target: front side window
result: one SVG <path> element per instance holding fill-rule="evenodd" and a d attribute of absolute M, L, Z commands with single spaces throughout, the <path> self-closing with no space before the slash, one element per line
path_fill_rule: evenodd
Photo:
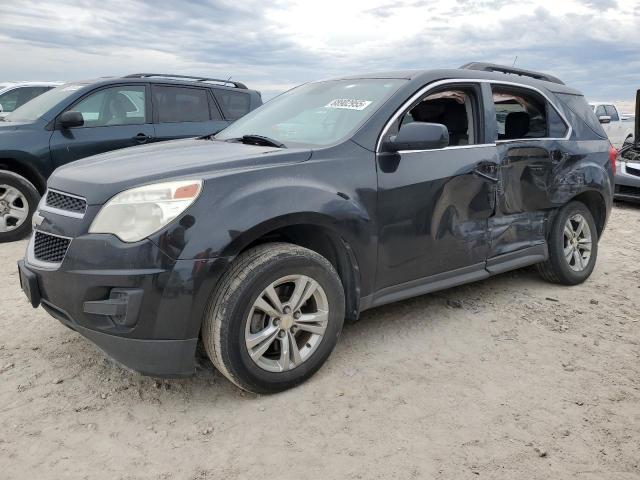
<path fill-rule="evenodd" d="M 162 123 L 189 122 L 204 122 L 210 120 L 210 114 L 208 97 L 206 89 L 191 88 L 168 86 L 152 86 L 153 101 L 157 114 L 157 122 Z"/>
<path fill-rule="evenodd" d="M 145 86 L 119 86 L 102 89 L 91 94 L 73 106 L 68 110 L 81 113 L 84 120 L 84 127 L 95 127 L 142 124 L 146 122 Z"/>
<path fill-rule="evenodd" d="M 276 97 L 240 119 L 216 135 L 215 139 L 224 140 L 236 139 L 248 135 L 257 135 L 269 137 L 287 146 L 324 146 L 333 145 L 345 139 L 368 120 L 371 116 L 406 80 L 396 79 L 355 79 L 351 80 L 335 80 L 305 84 Z"/>
<path fill-rule="evenodd" d="M 474 111 L 477 107 L 476 97 L 471 90 L 460 88 L 429 93 L 425 98 L 400 117 L 400 123 L 396 128 L 401 129 L 403 125 L 415 122 L 435 123 L 444 125 L 449 133 L 449 146 L 461 146 L 477 144 L 479 137 Z"/>

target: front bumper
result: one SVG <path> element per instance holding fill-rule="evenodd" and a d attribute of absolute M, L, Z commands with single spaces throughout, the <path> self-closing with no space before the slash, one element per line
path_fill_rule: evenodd
<path fill-rule="evenodd" d="M 195 372 L 195 351 L 203 314 L 210 294 L 227 264 L 227 260 L 223 258 L 183 260 L 172 259 L 150 241 L 146 240 L 132 244 L 127 244 L 110 235 L 85 235 L 72 239 L 62 263 L 50 266 L 33 259 L 32 237 L 25 260 L 19 263 L 23 288 L 35 306 L 40 303 L 47 312 L 64 324 L 86 337 L 117 361 L 134 370 L 147 375 L 169 377 L 190 375 Z M 25 280 L 32 275 L 36 280 Z"/>
<path fill-rule="evenodd" d="M 617 171 L 615 177 L 615 188 L 614 197 L 617 199 L 638 202 L 640 202 L 640 163 L 636 162 L 628 162 L 619 158 L 618 161 Z"/>

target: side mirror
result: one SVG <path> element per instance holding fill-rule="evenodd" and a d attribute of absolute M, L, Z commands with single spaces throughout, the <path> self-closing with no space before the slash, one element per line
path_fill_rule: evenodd
<path fill-rule="evenodd" d="M 598 119 L 601 124 L 607 124 L 611 122 L 611 116 L 605 115 L 601 115 L 603 116 L 599 116 Z"/>
<path fill-rule="evenodd" d="M 390 152 L 396 152 L 406 150 L 421 150 L 438 149 L 443 148 L 449 145 L 449 135 L 447 127 L 441 124 L 420 122 L 412 122 L 402 126 L 398 134 L 389 138 L 384 144 L 384 150 Z"/>
<path fill-rule="evenodd" d="M 59 117 L 58 122 L 61 128 L 66 129 L 66 128 L 79 127 L 84 125 L 84 120 L 82 115 L 80 112 L 72 111 L 66 111 Z"/>

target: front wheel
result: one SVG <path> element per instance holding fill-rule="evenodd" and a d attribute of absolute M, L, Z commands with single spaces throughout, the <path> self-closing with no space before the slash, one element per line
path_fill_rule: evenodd
<path fill-rule="evenodd" d="M 207 354 L 217 369 L 239 387 L 255 393 L 275 393 L 298 385 L 313 375 L 327 359 L 336 344 L 343 325 L 345 308 L 344 291 L 339 277 L 330 262 L 315 252 L 292 244 L 272 243 L 256 247 L 238 256 L 213 293 L 203 321 L 202 338 Z"/>
<path fill-rule="evenodd" d="M 40 197 L 39 193 L 33 185 L 23 177 L 12 172 L 6 171 L 0 171 L 0 243 L 14 241 L 23 238 L 29 234 L 31 230 L 31 218 L 37 207 Z"/>
<path fill-rule="evenodd" d="M 595 266 L 598 249 L 598 235 L 594 219 L 590 211 L 583 203 L 574 201 L 560 209 L 553 223 L 549 236 L 549 259 L 538 265 L 538 270 L 544 279 L 551 282 L 567 285 L 576 285 L 585 281 L 591 274 Z"/>

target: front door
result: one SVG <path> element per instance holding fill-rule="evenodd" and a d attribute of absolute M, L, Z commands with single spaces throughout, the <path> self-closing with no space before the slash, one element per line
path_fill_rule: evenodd
<path fill-rule="evenodd" d="M 440 274 L 463 275 L 471 269 L 485 275 L 484 265 L 489 252 L 488 219 L 494 213 L 497 154 L 495 145 L 485 143 L 482 115 L 482 96 L 480 86 L 461 84 L 429 92 L 397 119 L 388 134 L 395 134 L 405 123 L 418 121 L 444 124 L 449 131 L 450 145 L 444 149 L 378 154 L 378 200 L 379 252 L 377 286 L 379 292 L 410 282 L 419 283 L 442 278 Z"/>
<path fill-rule="evenodd" d="M 84 126 L 63 129 L 57 126 L 50 140 L 50 150 L 54 168 L 69 162 L 89 156 L 114 150 L 143 144 L 152 140 L 155 135 L 155 130 L 150 118 L 147 88 L 144 84 L 136 84 L 102 88 L 87 95 L 66 110 L 80 112 L 84 120 Z"/>

